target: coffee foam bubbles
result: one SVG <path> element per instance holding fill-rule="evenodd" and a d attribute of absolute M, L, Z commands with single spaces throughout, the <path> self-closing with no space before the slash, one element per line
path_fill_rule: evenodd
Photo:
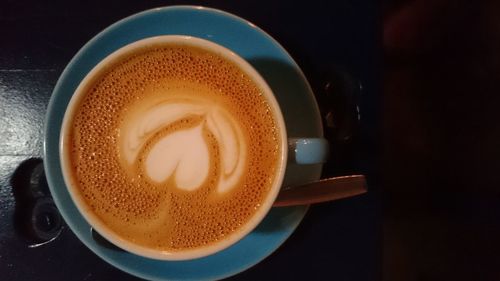
<path fill-rule="evenodd" d="M 173 176 L 176 187 L 188 191 L 192 191 L 200 187 L 207 178 L 210 168 L 216 160 L 214 155 L 210 155 L 208 145 L 216 146 L 220 154 L 220 173 L 217 185 L 217 192 L 222 193 L 229 191 L 241 178 L 246 160 L 247 145 L 243 132 L 233 116 L 223 108 L 212 101 L 201 98 L 193 98 L 200 89 L 189 89 L 184 86 L 182 90 L 174 87 L 152 96 L 157 97 L 178 97 L 164 100 L 139 100 L 132 106 L 120 130 L 121 153 L 129 169 L 137 164 L 139 157 L 144 157 L 144 169 L 151 180 L 157 183 L 161 183 Z M 176 122 L 194 116 L 200 118 L 199 124 L 192 128 L 181 128 L 160 137 L 147 147 L 146 143 L 163 129 Z M 143 150 L 147 155 L 141 156 L 137 155 Z M 215 139 L 214 143 L 207 135 L 212 135 Z"/>
<path fill-rule="evenodd" d="M 235 65 L 220 57 L 195 48 L 180 46 L 152 46 L 128 56 L 105 69 L 89 86 L 77 107 L 70 128 L 71 175 L 82 198 L 95 215 L 112 231 L 124 239 L 143 246 L 168 251 L 177 251 L 202 247 L 231 236 L 250 220 L 267 196 L 274 181 L 281 153 L 279 130 L 269 105 L 254 82 Z M 183 156 L 170 157 L 164 154 L 185 151 Z M 185 148 L 188 141 L 198 148 L 195 152 Z M 194 170 L 180 162 L 198 166 Z M 173 150 L 163 141 L 175 145 Z"/>

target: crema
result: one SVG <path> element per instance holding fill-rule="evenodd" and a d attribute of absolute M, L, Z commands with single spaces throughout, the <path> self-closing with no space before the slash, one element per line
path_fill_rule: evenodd
<path fill-rule="evenodd" d="M 170 46 L 152 45 L 129 53 L 105 68 L 88 84 L 71 120 L 69 151 L 72 177 L 80 196 L 91 211 L 110 229 L 122 238 L 145 247 L 171 251 L 199 248 L 229 237 L 238 231 L 257 211 L 273 184 L 281 155 L 280 132 L 269 103 L 256 83 L 235 64 L 216 54 L 195 47 L 179 44 Z"/>

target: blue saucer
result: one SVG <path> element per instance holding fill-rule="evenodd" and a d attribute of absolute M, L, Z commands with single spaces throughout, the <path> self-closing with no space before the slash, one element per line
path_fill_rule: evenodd
<path fill-rule="evenodd" d="M 301 221 L 307 211 L 307 206 L 280 208 L 273 208 L 261 224 L 249 235 L 228 249 L 208 257 L 189 261 L 178 261 L 174 262 L 153 260 L 125 252 L 106 248 L 98 244 L 92 239 L 89 225 L 80 214 L 72 202 L 63 180 L 59 160 L 59 133 L 65 109 L 75 89 L 86 74 L 102 59 L 117 49 L 131 42 L 147 37 L 169 34 L 188 35 L 207 39 L 233 50 L 255 67 L 269 84 L 276 96 L 284 115 L 289 137 L 322 137 L 322 127 L 316 102 L 307 81 L 298 66 L 283 48 L 272 38 L 253 24 L 235 16 L 218 10 L 192 6 L 174 6 L 145 11 L 126 18 L 112 25 L 90 40 L 72 59 L 57 82 L 48 107 L 45 126 L 44 161 L 48 182 L 55 202 L 66 222 L 79 239 L 97 255 L 109 263 L 124 271 L 139 277 L 152 280 L 209 280 L 225 278 L 245 270 L 259 262 L 276 250 L 293 232 Z M 301 166 L 290 164 L 285 175 L 285 185 L 302 183 L 319 179 L 322 165 Z"/>

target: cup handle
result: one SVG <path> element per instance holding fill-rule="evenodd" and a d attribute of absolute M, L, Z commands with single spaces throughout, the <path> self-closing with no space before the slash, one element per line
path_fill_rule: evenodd
<path fill-rule="evenodd" d="M 327 140 L 323 138 L 288 138 L 288 157 L 289 161 L 294 162 L 298 164 L 317 164 L 324 163 L 327 161 L 329 153 L 329 144 Z"/>

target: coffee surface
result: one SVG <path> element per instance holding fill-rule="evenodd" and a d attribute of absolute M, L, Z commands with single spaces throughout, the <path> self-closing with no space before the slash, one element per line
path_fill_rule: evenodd
<path fill-rule="evenodd" d="M 69 151 L 72 177 L 79 193 L 90 209 L 106 226 L 123 238 L 144 247 L 172 251 L 202 247 L 228 237 L 239 230 L 257 211 L 273 184 L 281 155 L 279 129 L 269 104 L 257 85 L 237 66 L 218 55 L 190 46 L 178 45 L 160 46 L 147 47 L 128 55 L 101 71 L 88 86 L 84 97 L 80 100 L 71 123 Z"/>

